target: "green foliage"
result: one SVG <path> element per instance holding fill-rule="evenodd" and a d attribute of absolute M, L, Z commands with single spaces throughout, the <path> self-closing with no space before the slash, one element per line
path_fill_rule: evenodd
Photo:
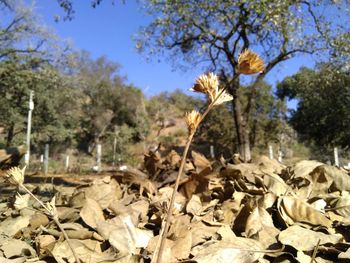
<path fill-rule="evenodd" d="M 125 85 L 122 78 L 118 75 L 119 65 L 107 60 L 104 56 L 95 61 L 90 58 L 88 54 L 83 53 L 80 58 L 80 64 L 79 72 L 77 76 L 79 80 L 78 85 L 83 97 L 82 102 L 82 116 L 80 125 L 81 131 L 78 136 L 79 147 L 91 153 L 97 143 L 103 142 L 106 138 L 108 133 L 117 132 L 120 126 L 126 125 L 133 129 L 132 137 L 133 143 L 141 140 L 148 134 L 149 126 L 144 100 L 144 96 L 140 90 L 132 86 Z"/>
<path fill-rule="evenodd" d="M 350 78 L 349 74 L 330 64 L 321 64 L 314 70 L 303 68 L 296 74 L 283 80 L 278 86 L 278 93 L 279 97 L 285 97 L 298 100 L 298 105 L 296 110 L 291 112 L 290 123 L 299 134 L 301 139 L 317 146 L 328 147 L 340 146 L 344 148 L 350 146 Z"/>
<path fill-rule="evenodd" d="M 53 147 L 67 143 L 71 143 L 75 124 L 71 114 L 74 109 L 74 96 L 63 84 L 63 80 L 60 74 L 53 68 L 50 65 L 44 64 L 39 65 L 35 59 L 21 59 L 17 57 L 12 57 L 14 59 L 0 62 L 0 109 L 2 113 L 0 117 L 0 123 L 6 130 L 7 136 L 7 145 L 23 143 L 26 130 L 26 123 L 30 90 L 34 91 L 34 103 L 35 107 L 33 113 L 32 127 L 33 137 L 33 145 L 37 147 L 46 143 L 50 143 Z"/>

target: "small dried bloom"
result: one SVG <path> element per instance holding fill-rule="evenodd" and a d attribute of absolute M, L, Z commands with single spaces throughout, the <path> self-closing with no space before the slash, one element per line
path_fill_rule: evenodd
<path fill-rule="evenodd" d="M 23 195 L 23 196 L 18 193 L 17 192 L 16 198 L 14 204 L 14 206 L 16 210 L 20 210 L 29 206 L 28 204 L 29 202 L 30 196 L 29 194 Z"/>
<path fill-rule="evenodd" d="M 201 120 L 201 115 L 198 111 L 194 110 L 190 111 L 192 112 L 186 113 L 185 117 L 185 121 L 186 121 L 188 127 L 189 133 L 192 133 L 198 126 Z"/>
<path fill-rule="evenodd" d="M 55 204 L 55 199 L 56 197 L 54 196 L 51 201 L 46 203 L 46 204 L 47 209 L 52 213 L 50 214 L 55 215 L 57 214 L 57 210 Z"/>
<path fill-rule="evenodd" d="M 214 91 L 212 90 L 217 90 L 219 85 L 219 81 L 217 76 L 213 73 L 211 72 L 209 73 L 200 75 L 197 79 L 195 84 L 191 90 L 197 92 L 201 92 L 206 94 L 210 94 Z"/>
<path fill-rule="evenodd" d="M 11 184 L 18 185 L 19 185 L 23 184 L 24 180 L 24 174 L 26 166 L 24 166 L 23 169 L 21 169 L 18 167 L 13 167 L 8 171 L 7 172 L 6 176 L 8 180 Z"/>
<path fill-rule="evenodd" d="M 221 94 L 221 90 L 218 94 L 219 94 L 219 97 L 215 100 L 214 105 L 219 105 L 225 102 L 233 100 L 233 99 L 232 95 L 229 94 L 225 91 L 224 90 Z"/>
<path fill-rule="evenodd" d="M 248 49 L 245 49 L 240 55 L 238 59 L 238 72 L 240 73 L 249 75 L 250 74 L 254 74 L 263 72 L 265 68 L 264 63 L 264 62 L 259 56 L 259 55 Z"/>

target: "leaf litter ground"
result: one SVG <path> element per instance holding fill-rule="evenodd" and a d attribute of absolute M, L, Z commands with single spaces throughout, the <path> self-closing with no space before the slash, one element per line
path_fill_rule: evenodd
<path fill-rule="evenodd" d="M 223 159 L 213 162 L 196 152 L 192 152 L 192 157 L 188 159 L 176 198 L 170 228 L 165 245 L 163 262 L 308 262 L 350 262 L 350 194 L 349 172 L 315 161 L 302 161 L 288 167 L 262 156 L 253 163 L 245 164 L 241 163 L 235 164 Z M 40 176 L 26 176 L 26 186 L 46 203 L 55 195 L 59 219 L 71 240 L 73 248 L 82 262 L 100 263 L 105 262 L 125 263 L 134 262 L 150 262 L 157 248 L 160 231 L 179 166 L 180 158 L 176 151 L 164 156 L 152 153 L 145 156 L 144 168 L 140 169 L 125 167 L 119 171 L 102 175 L 75 176 L 69 175 L 53 177 L 52 181 Z M 27 195 L 1 183 L 0 222 L 0 262 L 9 263 L 32 262 L 74 262 L 73 254 L 55 223 L 43 213 L 38 205 Z"/>

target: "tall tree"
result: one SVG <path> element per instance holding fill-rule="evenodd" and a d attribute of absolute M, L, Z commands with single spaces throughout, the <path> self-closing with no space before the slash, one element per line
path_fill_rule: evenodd
<path fill-rule="evenodd" d="M 304 68 L 294 75 L 286 78 L 279 84 L 277 93 L 279 97 L 298 100 L 297 109 L 291 112 L 290 123 L 304 141 L 313 142 L 318 146 L 329 147 L 339 146 L 348 149 L 350 145 L 350 77 L 349 72 L 329 64 L 319 64 L 315 70 Z"/>
<path fill-rule="evenodd" d="M 34 91 L 34 101 L 35 107 L 33 113 L 32 135 L 33 137 L 32 143 L 35 148 L 49 142 L 53 148 L 69 144 L 73 141 L 75 126 L 77 121 L 74 117 L 74 112 L 77 107 L 75 101 L 74 90 L 65 84 L 64 78 L 61 73 L 54 68 L 50 64 L 38 63 L 37 59 L 12 56 L 12 58 L 5 61 L 0 61 L 0 125 L 6 130 L 6 143 L 8 147 L 15 143 L 23 143 L 26 130 L 26 124 L 28 108 L 28 103 L 30 90 Z"/>
<path fill-rule="evenodd" d="M 131 128 L 133 132 L 131 136 L 134 142 L 142 139 L 148 133 L 148 120 L 142 92 L 131 85 L 124 84 L 124 78 L 120 76 L 119 72 L 120 66 L 104 57 L 101 57 L 95 60 L 91 59 L 89 53 L 83 52 L 79 57 L 76 77 L 76 88 L 80 90 L 81 98 L 79 103 L 82 105 L 82 115 L 78 140 L 80 143 L 80 148 L 91 154 L 96 144 L 103 142 L 106 137 L 121 126 L 126 125 Z"/>
<path fill-rule="evenodd" d="M 276 65 L 301 53 L 316 54 L 339 57 L 349 52 L 349 45 L 343 45 L 349 41 L 349 18 L 347 14 L 350 3 L 346 0 L 341 1 L 267 0 L 254 0 L 250 1 L 242 0 L 233 1 L 219 0 L 148 0 L 145 5 L 147 10 L 154 18 L 148 26 L 140 30 L 136 46 L 142 51 L 148 51 L 150 55 L 168 53 L 176 64 L 181 66 L 184 62 L 193 65 L 201 64 L 211 70 L 219 73 L 223 83 L 233 96 L 233 111 L 240 153 L 245 161 L 249 161 L 251 157 L 250 148 L 250 130 L 249 125 L 252 107 L 255 103 L 256 91 L 260 86 L 263 79 Z M 240 100 L 240 79 L 236 77 L 239 53 L 248 48 L 254 49 L 260 53 L 266 62 L 266 69 L 255 78 L 251 87 L 251 91 L 243 105 Z"/>

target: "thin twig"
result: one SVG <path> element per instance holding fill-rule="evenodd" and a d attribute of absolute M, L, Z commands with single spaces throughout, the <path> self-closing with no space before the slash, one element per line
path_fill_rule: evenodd
<path fill-rule="evenodd" d="M 79 263 L 80 263 L 80 261 L 74 249 L 66 232 L 60 223 L 57 214 L 58 213 L 54 210 L 49 209 L 43 202 L 39 199 L 28 189 L 22 184 L 19 184 L 20 188 L 21 187 L 32 197 L 45 209 L 48 214 L 54 221 L 62 233 L 68 244 L 72 252 L 76 262 Z"/>
<path fill-rule="evenodd" d="M 67 243 L 70 248 L 77 263 L 80 263 L 80 261 L 72 245 L 71 241 L 66 232 L 59 221 L 58 218 L 57 214 L 56 213 L 53 217 L 53 219 L 58 227 L 61 231 L 63 233 L 65 240 L 66 238 Z"/>
<path fill-rule="evenodd" d="M 310 263 L 317 262 L 315 260 L 316 256 L 320 243 L 321 240 L 319 239 L 313 251 L 312 257 Z"/>
<path fill-rule="evenodd" d="M 209 112 L 215 105 L 216 100 L 221 96 L 224 91 L 224 89 L 222 89 L 215 100 L 210 103 L 207 108 L 201 116 L 201 119 L 197 127 L 189 134 L 185 148 L 183 154 L 179 170 L 177 176 L 173 191 L 169 205 L 166 218 L 165 224 L 164 231 L 161 231 L 160 236 L 160 243 L 158 252 L 158 254 L 156 250 L 154 255 L 157 263 L 161 263 L 165 243 L 167 234 L 169 229 L 171 216 L 172 216 L 172 212 L 174 204 L 176 194 L 178 189 L 181 176 L 183 172 L 187 157 L 188 151 L 198 126 Z"/>

